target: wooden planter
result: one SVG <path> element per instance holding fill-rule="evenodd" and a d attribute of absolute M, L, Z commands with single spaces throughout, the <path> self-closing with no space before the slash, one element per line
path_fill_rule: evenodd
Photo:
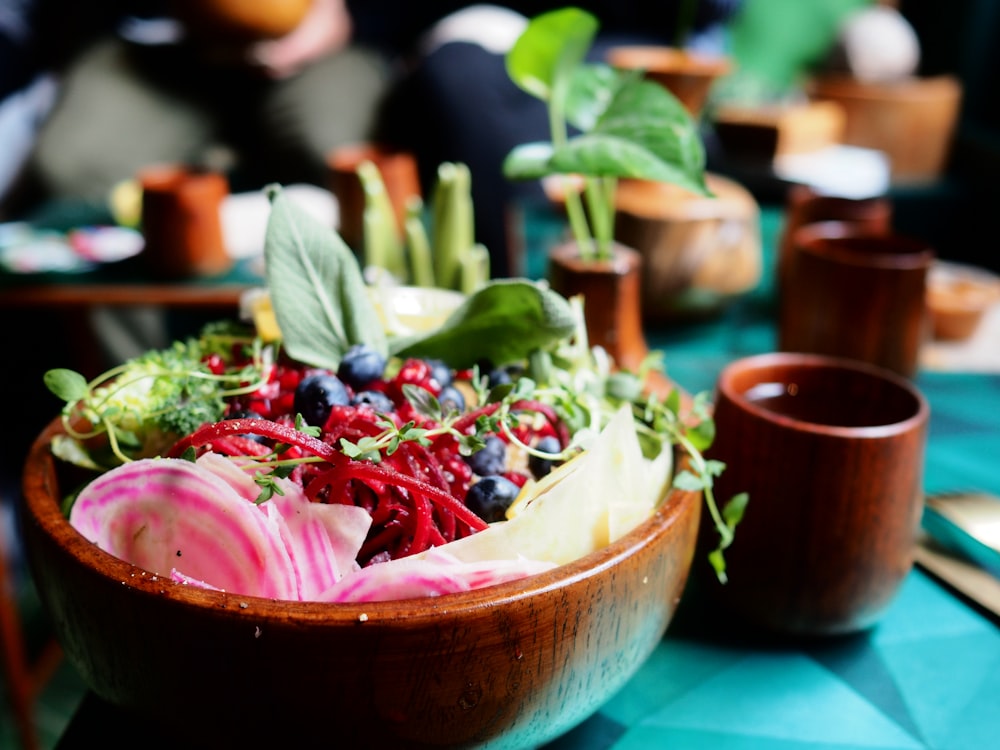
<path fill-rule="evenodd" d="M 945 167 L 949 156 L 962 98 L 962 85 L 952 76 L 912 77 L 886 83 L 867 83 L 847 76 L 824 76 L 812 81 L 809 94 L 815 99 L 836 101 L 846 113 L 844 140 L 847 144 L 879 150 L 888 155 L 893 180 L 897 182 L 926 182 L 935 180 Z"/>

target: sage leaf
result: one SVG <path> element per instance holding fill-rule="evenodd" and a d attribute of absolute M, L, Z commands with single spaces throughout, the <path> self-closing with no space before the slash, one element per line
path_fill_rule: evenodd
<path fill-rule="evenodd" d="M 266 189 L 272 205 L 265 236 L 265 274 L 272 305 L 282 336 L 282 344 L 290 357 L 310 366 L 336 369 L 347 349 L 354 344 L 367 343 L 384 355 L 388 352 L 386 337 L 379 317 L 370 298 L 357 260 L 353 252 L 333 229 L 324 225 L 288 198 L 277 185 Z"/>
<path fill-rule="evenodd" d="M 497 279 L 488 283 L 466 299 L 437 330 L 428 334 L 390 339 L 390 353 L 402 357 L 418 357 L 443 360 L 453 368 L 465 369 L 485 360 L 497 365 L 525 359 L 533 350 L 547 347 L 568 336 L 575 330 L 576 320 L 568 300 L 546 287 L 534 282 L 518 279 Z"/>

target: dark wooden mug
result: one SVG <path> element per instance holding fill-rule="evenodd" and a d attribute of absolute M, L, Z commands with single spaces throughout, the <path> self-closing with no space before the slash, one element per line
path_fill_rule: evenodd
<path fill-rule="evenodd" d="M 850 223 L 832 221 L 801 226 L 793 235 L 794 257 L 789 266 L 783 293 L 785 311 L 779 322 L 778 345 L 779 350 L 814 353 L 853 358 L 888 368 L 906 377 L 912 377 L 918 369 L 920 350 L 930 332 L 926 300 L 927 277 L 934 259 L 934 250 L 922 240 L 897 233 L 875 234 Z"/>
<path fill-rule="evenodd" d="M 704 584 L 713 600 L 753 625 L 786 634 L 814 636 L 854 632 L 874 625 L 884 613 L 911 568 L 923 504 L 923 469 L 929 406 L 913 383 L 887 370 L 851 360 L 796 353 L 772 353 L 735 360 L 724 369 L 718 381 L 714 416 L 718 436 L 706 455 L 727 465 L 715 482 L 716 497 L 727 498 L 739 492 L 749 492 L 749 501 L 731 547 L 726 551 L 728 583 L 705 576 Z M 703 545 L 714 544 L 709 529 L 703 529 Z"/>
<path fill-rule="evenodd" d="M 810 224 L 831 221 L 840 221 L 855 225 L 867 232 L 878 234 L 889 233 L 892 229 L 893 205 L 891 199 L 883 195 L 855 197 L 825 193 L 810 185 L 798 184 L 789 188 L 786 198 L 783 224 L 779 240 L 776 267 L 776 283 L 780 294 L 783 286 L 788 264 L 794 251 L 792 237 L 800 227 Z"/>

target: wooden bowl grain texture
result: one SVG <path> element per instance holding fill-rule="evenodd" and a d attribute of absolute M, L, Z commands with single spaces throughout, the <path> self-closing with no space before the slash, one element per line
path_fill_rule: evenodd
<path fill-rule="evenodd" d="M 191 730 L 190 743 L 259 746 L 330 744 L 355 748 L 530 748 L 557 737 L 590 715 L 628 680 L 656 647 L 673 615 L 689 573 L 696 543 L 701 509 L 700 493 L 672 491 L 652 518 L 617 542 L 576 562 L 530 578 L 477 591 L 416 600 L 361 604 L 283 602 L 195 589 L 153 575 L 102 552 L 73 529 L 60 512 L 59 500 L 72 489 L 49 452 L 49 441 L 61 428 L 56 420 L 36 439 L 24 470 L 24 546 L 38 591 L 67 656 L 94 693 L 118 707 Z"/>

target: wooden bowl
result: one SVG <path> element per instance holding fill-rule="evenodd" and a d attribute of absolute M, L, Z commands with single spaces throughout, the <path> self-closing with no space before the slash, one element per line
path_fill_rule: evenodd
<path fill-rule="evenodd" d="M 672 490 L 653 517 L 614 543 L 575 562 L 526 579 L 470 592 L 423 599 L 361 604 L 335 604 L 277 601 L 190 588 L 154 575 L 102 552 L 71 527 L 60 511 L 60 499 L 75 486 L 49 454 L 50 439 L 62 429 L 56 420 L 34 442 L 24 473 L 23 535 L 26 554 L 42 601 L 68 658 L 95 694 L 121 708 L 174 727 L 189 744 L 312 746 L 333 741 L 348 748 L 535 747 L 565 732 L 594 712 L 634 674 L 662 638 L 688 577 L 697 539 L 701 505 L 699 493 Z"/>
<path fill-rule="evenodd" d="M 695 52 L 689 50 L 657 45 L 622 45 L 608 49 L 607 62 L 614 67 L 629 70 L 642 69 L 646 78 L 660 84 L 675 96 L 695 119 L 701 115 L 715 81 L 732 71 L 733 63 L 729 57 Z"/>
<path fill-rule="evenodd" d="M 738 296 L 752 290 L 760 282 L 763 260 L 759 221 L 759 205 L 748 190 L 731 179 L 712 173 L 706 173 L 705 182 L 714 197 L 699 196 L 671 183 L 637 179 L 620 179 L 617 189 L 614 240 L 640 253 L 641 259 L 640 299 L 643 321 L 656 323 L 711 316 L 720 312 Z M 567 189 L 582 190 L 582 181 L 558 176 L 541 181 L 546 197 L 559 211 L 565 211 Z"/>
<path fill-rule="evenodd" d="M 697 196 L 673 184 L 639 180 L 620 180 L 615 221 L 615 236 L 618 241 L 641 252 L 643 266 L 641 290 L 643 318 L 655 322 L 716 314 L 737 297 L 753 289 L 760 281 L 762 270 L 762 245 L 759 226 L 759 206 L 749 191 L 731 179 L 708 172 L 705 180 L 714 197 Z"/>
<path fill-rule="evenodd" d="M 931 317 L 934 337 L 939 340 L 958 341 L 970 338 L 977 330 L 986 312 L 994 305 L 1000 302 L 1000 278 L 984 270 L 959 264 L 939 262 L 932 267 L 928 277 L 927 302 Z"/>

